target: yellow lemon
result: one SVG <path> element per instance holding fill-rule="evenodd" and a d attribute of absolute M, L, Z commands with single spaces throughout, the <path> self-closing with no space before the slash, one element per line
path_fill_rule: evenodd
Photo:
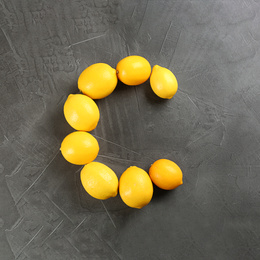
<path fill-rule="evenodd" d="M 73 164 L 79 165 L 83 165 L 89 163 L 94 160 L 97 156 L 99 151 L 99 146 L 97 141 L 95 137 L 94 137 L 90 134 L 86 132 L 78 131 L 77 131 L 70 134 L 65 137 L 61 144 L 61 148 L 60 149 L 63 156 L 67 161 Z"/>
<path fill-rule="evenodd" d="M 96 128 L 97 125 L 100 117 L 100 115 L 98 107 L 94 101 L 92 99 L 85 95 L 79 94 L 74 94 L 69 95 L 64 105 L 64 114 L 66 119 L 70 126 L 77 130 L 86 131 L 90 131 Z"/>
<path fill-rule="evenodd" d="M 140 56 L 132 55 L 134 56 L 130 56 L 123 58 L 125 59 L 120 60 L 116 67 L 117 75 L 120 81 L 127 85 L 138 85 L 143 83 L 149 79 L 151 72 L 151 67 L 149 62 L 144 58 Z"/>
<path fill-rule="evenodd" d="M 149 174 L 151 179 L 155 185 L 162 189 L 167 190 L 171 190 L 183 184 L 183 175 L 181 170 L 177 164 L 170 160 L 166 159 L 159 159 L 153 163 L 149 170 Z"/>
<path fill-rule="evenodd" d="M 121 197 L 125 204 L 129 206 L 130 207 L 137 208 L 139 209 L 145 206 L 151 201 L 153 194 L 153 185 L 151 180 L 148 175 L 144 170 L 140 168 L 135 166 L 130 166 L 121 176 L 119 182 L 119 192 Z"/>
<path fill-rule="evenodd" d="M 156 95 L 162 98 L 166 99 L 170 99 L 174 96 L 177 91 L 178 87 L 178 83 L 176 78 L 172 72 L 168 69 L 160 66 L 156 64 L 153 68 L 150 79 L 150 84 L 152 89 Z"/>
<path fill-rule="evenodd" d="M 116 196 L 118 192 L 118 179 L 114 171 L 110 168 L 104 164 L 97 162 L 91 162 L 83 167 L 83 168 L 80 175 L 81 181 L 84 188 L 93 198 L 104 200 Z"/>
<path fill-rule="evenodd" d="M 80 75 L 78 79 L 78 88 L 86 95 L 93 99 L 101 99 L 108 96 L 109 95 L 113 92 L 117 84 L 118 78 L 117 80 L 116 70 L 107 64 L 103 63 L 97 63 L 90 66 L 83 71 Z"/>

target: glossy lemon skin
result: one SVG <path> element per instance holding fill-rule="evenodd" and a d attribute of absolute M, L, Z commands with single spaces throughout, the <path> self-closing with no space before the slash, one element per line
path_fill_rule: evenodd
<path fill-rule="evenodd" d="M 177 80 L 175 76 L 169 69 L 162 67 L 156 64 L 153 68 L 150 79 L 150 84 L 152 89 L 155 94 L 161 98 L 167 99 L 171 99 L 176 93 L 178 89 L 178 84 Z"/>
<path fill-rule="evenodd" d="M 101 99 L 108 96 L 109 95 L 113 92 L 116 87 L 118 81 L 116 73 L 116 70 L 107 64 L 103 63 L 97 63 L 90 66 L 83 71 L 80 75 L 78 79 L 78 87 L 82 92 L 83 93 L 93 99 Z"/>
<path fill-rule="evenodd" d="M 151 200 L 153 195 L 153 185 L 151 180 L 148 175 L 144 170 L 140 168 L 135 166 L 130 166 L 121 176 L 119 182 L 119 192 L 121 197 L 125 204 L 129 206 L 129 207 L 136 208 L 140 209 L 147 205 Z"/>
<path fill-rule="evenodd" d="M 160 188 L 166 190 L 170 190 L 174 189 L 183 184 L 183 176 L 182 172 L 180 168 L 177 164 L 170 160 L 166 159 L 159 159 L 153 163 L 149 170 L 149 175 L 153 183 Z"/>
<path fill-rule="evenodd" d="M 100 117 L 100 113 L 98 107 L 94 101 L 94 100 L 87 96 L 82 94 L 72 94 L 70 95 L 69 95 L 64 105 L 64 115 L 66 119 L 70 126 L 74 128 L 75 130 L 86 131 L 91 131 L 96 128 L 97 125 Z"/>
<path fill-rule="evenodd" d="M 119 62 L 116 67 L 117 75 L 120 81 L 127 85 L 133 86 L 134 85 L 139 85 L 143 83 L 149 79 L 151 72 L 151 67 L 149 62 L 144 58 L 140 56 L 132 55 L 133 56 L 128 56 L 121 60 Z"/>
<path fill-rule="evenodd" d="M 97 199 L 103 200 L 107 199 L 111 197 L 115 197 L 118 193 L 118 179 L 114 171 L 110 168 L 104 164 L 97 162 L 91 162 L 83 167 L 80 174 L 81 182 L 83 186 L 87 193 L 88 193 L 93 197 Z"/>
<path fill-rule="evenodd" d="M 99 145 L 95 137 L 93 137 L 90 133 L 81 131 L 75 131 L 65 137 L 61 144 L 61 148 L 60 149 L 63 156 L 67 161 L 73 164 L 79 165 L 83 165 L 89 163 L 94 160 L 97 156 L 99 151 Z"/>

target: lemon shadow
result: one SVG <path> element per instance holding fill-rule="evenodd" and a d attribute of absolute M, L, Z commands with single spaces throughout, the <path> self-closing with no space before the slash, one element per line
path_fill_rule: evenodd
<path fill-rule="evenodd" d="M 111 95 L 116 94 L 116 95 L 120 95 L 123 91 L 125 96 L 126 93 L 130 93 L 135 90 L 134 89 L 135 86 L 130 86 L 125 84 L 119 80 L 118 81 L 117 85 L 115 89 Z"/>
<path fill-rule="evenodd" d="M 155 185 L 153 185 L 154 189 L 154 191 L 152 201 L 157 202 L 163 200 L 167 197 L 172 196 L 175 192 L 175 190 L 165 190 L 161 189 Z"/>
<path fill-rule="evenodd" d="M 142 84 L 144 85 L 143 89 L 144 95 L 146 99 L 146 101 L 150 104 L 151 104 L 156 107 L 164 106 L 168 101 L 169 103 L 169 99 L 167 99 L 161 98 L 154 93 L 151 87 L 150 82 L 149 80 Z"/>
<path fill-rule="evenodd" d="M 56 138 L 61 143 L 64 138 L 70 133 L 77 131 L 71 127 L 66 120 L 64 114 L 63 109 L 65 102 L 70 94 L 79 94 L 79 89 L 78 91 L 77 85 L 73 85 L 68 89 L 72 89 L 75 91 L 67 91 L 67 93 L 63 93 L 58 100 L 56 100 L 55 104 L 54 102 L 50 103 L 46 103 L 46 106 L 45 117 L 43 120 L 50 131 Z"/>

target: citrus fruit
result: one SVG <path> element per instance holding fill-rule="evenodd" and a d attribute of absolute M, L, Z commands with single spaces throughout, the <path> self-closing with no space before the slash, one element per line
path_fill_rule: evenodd
<path fill-rule="evenodd" d="M 162 98 L 166 99 L 170 99 L 174 96 L 177 91 L 178 87 L 178 83 L 176 78 L 174 74 L 168 69 L 160 66 L 159 65 L 155 65 L 152 70 L 151 76 L 150 79 L 150 84 L 153 91 L 156 95 Z"/>
<path fill-rule="evenodd" d="M 79 131 L 75 131 L 65 137 L 61 144 L 61 148 L 60 149 L 63 156 L 67 161 L 73 164 L 79 165 L 83 165 L 89 163 L 94 160 L 97 156 L 99 151 L 99 146 L 97 141 L 95 137 L 94 137 L 90 134 L 86 132 Z"/>
<path fill-rule="evenodd" d="M 121 197 L 125 204 L 129 206 L 130 207 L 137 208 L 139 209 L 145 206 L 151 201 L 153 193 L 153 185 L 151 179 L 150 179 L 148 174 L 144 170 L 140 168 L 135 166 L 131 166 L 125 171 L 123 173 L 120 178 L 119 183 L 119 192 Z"/>
<path fill-rule="evenodd" d="M 94 130 L 93 129 L 97 126 L 100 116 L 99 110 L 98 107 L 94 101 L 89 97 L 85 95 L 81 94 L 74 94 L 69 95 L 64 105 L 64 114 L 66 119 L 70 126 L 77 130 L 88 131 Z"/>
<path fill-rule="evenodd" d="M 81 171 L 81 172 L 80 176 L 82 184 L 85 190 L 94 198 L 104 200 L 117 195 L 118 191 L 118 179 L 114 171 L 110 168 L 104 164 L 97 162 L 90 162 L 89 164 L 85 165 Z"/>
<path fill-rule="evenodd" d="M 108 96 L 109 95 L 113 92 L 117 84 L 118 78 L 117 80 L 116 70 L 107 64 L 103 63 L 96 63 L 86 68 L 80 75 L 78 79 L 78 88 L 86 95 L 93 99 L 101 99 Z"/>
<path fill-rule="evenodd" d="M 143 83 L 149 79 L 151 72 L 151 67 L 149 62 L 144 58 L 140 56 L 132 55 L 134 56 L 130 56 L 123 58 L 125 59 L 120 60 L 116 67 L 117 75 L 120 81 L 127 85 L 138 85 Z"/>
<path fill-rule="evenodd" d="M 149 170 L 149 174 L 152 181 L 155 185 L 162 189 L 167 190 L 171 190 L 183 184 L 183 179 L 182 181 L 183 176 L 182 172 L 178 165 L 172 161 L 167 159 L 159 159 L 152 164 Z"/>

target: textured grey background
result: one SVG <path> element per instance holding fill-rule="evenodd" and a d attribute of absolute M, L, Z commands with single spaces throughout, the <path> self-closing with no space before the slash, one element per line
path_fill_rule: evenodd
<path fill-rule="evenodd" d="M 189 259 L 193 260 L 260 259 L 260 77 L 260 0 L 218 0 L 134 1 L 104 0 L 88 1 L 0 0 L 0 183 L 0 260 L 51 259 Z M 93 199 L 82 189 L 79 179 L 80 167 L 69 164 L 64 160 L 59 151 L 61 140 L 72 130 L 65 121 L 62 110 L 68 94 L 77 92 L 77 79 L 81 71 L 93 63 L 104 62 L 114 67 L 120 59 L 133 54 L 142 55 L 148 59 L 152 65 L 158 64 L 169 68 L 175 73 L 179 83 L 179 90 L 172 100 L 162 101 L 153 94 L 148 83 L 132 88 L 120 83 L 112 95 L 97 102 L 101 112 L 101 120 L 93 133 L 100 143 L 100 153 L 97 160 L 110 166 L 119 176 L 129 165 L 135 165 L 147 170 L 153 161 L 160 158 L 168 158 L 180 165 L 184 174 L 184 185 L 171 192 L 164 192 L 156 188 L 152 202 L 140 211 L 124 206 L 119 196 L 103 202 Z"/>

